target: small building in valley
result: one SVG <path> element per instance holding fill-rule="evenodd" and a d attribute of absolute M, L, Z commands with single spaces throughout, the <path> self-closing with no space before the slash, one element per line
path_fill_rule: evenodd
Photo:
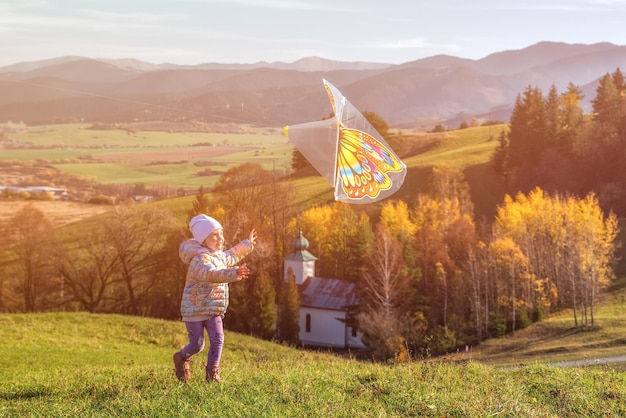
<path fill-rule="evenodd" d="M 342 349 L 362 349 L 366 347 L 361 340 L 361 334 L 356 327 L 350 317 L 354 309 L 359 304 L 354 283 L 340 279 L 315 277 L 315 262 L 317 258 L 308 251 L 309 244 L 300 231 L 299 237 L 293 241 L 293 251 L 284 258 L 285 281 L 294 280 L 298 286 L 300 295 L 299 338 L 303 345 L 313 347 L 326 347 Z"/>

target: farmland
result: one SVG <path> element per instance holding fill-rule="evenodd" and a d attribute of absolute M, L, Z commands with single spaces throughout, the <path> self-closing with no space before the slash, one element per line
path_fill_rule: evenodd
<path fill-rule="evenodd" d="M 52 201 L 4 201 L 0 200 L 0 224 L 6 222 L 17 212 L 27 205 L 32 205 L 43 212 L 50 221 L 54 227 L 60 227 L 79 220 L 103 213 L 111 209 L 110 207 L 103 205 L 97 205 L 78 202 Z"/>
<path fill-rule="evenodd" d="M 201 186 L 209 190 L 224 172 L 245 162 L 254 162 L 279 175 L 292 175 L 286 179 L 289 186 L 299 190 L 299 203 L 316 204 L 332 200 L 332 190 L 327 181 L 312 169 L 292 174 L 291 162 L 294 147 L 283 134 L 282 128 L 241 125 L 204 124 L 200 126 L 180 123 L 154 122 L 150 124 L 144 123 L 105 125 L 75 124 L 23 127 L 16 131 L 3 134 L 10 145 L 2 149 L 0 161 L 0 184 L 52 185 L 69 188 L 73 199 L 88 202 L 91 197 L 104 194 L 117 200 L 131 197 L 137 187 L 159 199 L 193 193 Z M 495 206 L 503 197 L 487 164 L 503 126 L 495 125 L 435 133 L 425 133 L 397 130 L 390 131 L 392 147 L 408 166 L 408 172 L 403 186 L 393 197 L 409 201 L 427 186 L 431 167 L 446 163 L 464 167 L 467 180 L 470 185 L 478 216 L 493 216 Z M 376 211 L 379 205 L 370 205 L 364 209 Z"/>
<path fill-rule="evenodd" d="M 4 134 L 3 165 L 0 171 L 0 184 L 7 184 L 15 175 L 14 171 L 17 166 L 35 165 L 52 167 L 62 173 L 79 178 L 89 179 L 98 184 L 126 184 L 167 185 L 171 187 L 196 189 L 201 185 L 209 187 L 227 170 L 244 162 L 255 162 L 267 169 L 284 173 L 288 172 L 293 148 L 282 134 L 282 128 L 263 128 L 251 126 L 214 125 L 211 130 L 205 126 L 200 130 L 181 132 L 179 124 L 173 123 L 166 126 L 162 123 L 157 126 L 163 131 L 143 130 L 138 128 L 154 130 L 155 126 L 135 125 L 96 127 L 86 124 L 56 125 L 25 127 L 17 131 Z"/>

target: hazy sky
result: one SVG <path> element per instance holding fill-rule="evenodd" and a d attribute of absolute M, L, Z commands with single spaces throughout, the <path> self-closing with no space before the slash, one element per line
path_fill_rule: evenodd
<path fill-rule="evenodd" d="M 524 48 L 540 41 L 583 43 L 609 42 L 626 46 L 626 0 L 367 0 L 0 0 L 0 66 L 69 55 L 77 55 L 95 58 L 134 58 L 153 63 L 197 64 L 210 62 L 235 63 L 273 62 L 277 61 L 292 62 L 304 57 L 315 56 L 334 60 L 402 63 L 438 54 L 478 59 L 495 52 Z"/>

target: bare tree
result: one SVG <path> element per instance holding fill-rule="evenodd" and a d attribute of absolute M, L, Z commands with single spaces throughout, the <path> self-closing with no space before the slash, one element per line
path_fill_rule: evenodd
<path fill-rule="evenodd" d="M 44 213 L 32 205 L 26 205 L 13 216 L 8 224 L 7 235 L 12 242 L 15 253 L 15 261 L 12 265 L 13 272 L 18 281 L 16 294 L 21 295 L 23 311 L 32 312 L 45 310 L 60 303 L 60 287 L 58 278 L 54 273 L 54 260 L 53 253 L 58 243 L 53 226 Z"/>
<path fill-rule="evenodd" d="M 359 323 L 364 334 L 363 339 L 371 350 L 374 357 L 379 360 L 402 357 L 408 352 L 405 343 L 406 324 L 403 306 L 409 288 L 400 244 L 382 225 L 378 225 L 376 232 L 376 239 L 370 254 L 368 268 L 363 276 L 363 286 L 360 295 L 362 310 Z"/>
<path fill-rule="evenodd" d="M 150 309 L 150 297 L 161 279 L 156 270 L 162 249 L 177 226 L 171 212 L 155 205 L 140 204 L 131 206 L 121 206 L 104 215 L 99 224 L 88 227 L 89 233 L 78 237 L 67 244 L 60 259 L 58 268 L 75 301 L 84 309 L 91 312 L 118 312 L 136 314 L 146 314 Z M 178 234 L 183 239 L 183 234 Z"/>
<path fill-rule="evenodd" d="M 245 204 L 261 205 L 264 206 L 267 199 L 266 189 L 271 185 L 273 179 L 271 173 L 265 170 L 258 163 L 245 163 L 239 166 L 234 167 L 226 171 L 220 178 L 214 187 L 214 192 L 224 196 L 226 201 L 233 207 L 239 206 Z"/>
<path fill-rule="evenodd" d="M 292 202 L 294 198 L 292 190 L 283 183 L 282 184 L 275 177 L 268 190 L 267 194 L 270 198 L 265 217 L 268 226 L 268 230 L 272 238 L 272 252 L 271 257 L 273 257 L 273 274 L 276 278 L 275 283 L 276 289 L 280 288 L 282 274 L 283 259 L 284 255 L 290 251 L 290 248 L 286 248 L 281 243 L 290 242 L 286 234 L 288 222 L 294 211 L 293 206 L 287 203 Z"/>
<path fill-rule="evenodd" d="M 145 313 L 146 300 L 156 282 L 156 278 L 152 275 L 153 267 L 157 261 L 156 256 L 163 244 L 165 239 L 176 226 L 176 222 L 170 211 L 155 205 L 141 205 L 117 207 L 104 224 L 108 242 L 116 257 L 116 292 L 115 297 L 122 312 L 130 313 L 135 315 Z"/>
<path fill-rule="evenodd" d="M 116 278 L 117 259 L 114 249 L 106 238 L 106 233 L 104 229 L 94 227 L 89 234 L 81 235 L 74 241 L 67 243 L 68 247 L 63 248 L 59 258 L 58 269 L 63 280 L 72 296 L 72 300 L 79 303 L 82 308 L 89 312 L 104 312 L 110 309 L 110 304 L 112 297 L 112 287 Z"/>
<path fill-rule="evenodd" d="M 482 342 L 489 324 L 488 317 L 489 303 L 487 287 L 489 287 L 487 282 L 488 276 L 487 272 L 488 264 L 488 255 L 485 244 L 480 241 L 477 245 L 469 250 L 467 259 L 464 266 L 464 270 L 471 287 L 472 304 L 476 331 L 476 337 L 479 342 Z"/>

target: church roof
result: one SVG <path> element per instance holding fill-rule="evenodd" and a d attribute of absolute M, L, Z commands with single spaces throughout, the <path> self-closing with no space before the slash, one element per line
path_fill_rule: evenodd
<path fill-rule="evenodd" d="M 313 261 L 318 259 L 306 250 L 301 250 L 299 251 L 295 251 L 289 254 L 284 257 L 285 260 L 300 261 Z"/>
<path fill-rule="evenodd" d="M 301 230 L 298 237 L 293 241 L 292 245 L 294 252 L 287 254 L 284 258 L 285 260 L 298 261 L 313 261 L 318 259 L 308 251 L 309 242 L 303 235 Z"/>
<path fill-rule="evenodd" d="M 300 288 L 300 306 L 323 309 L 338 310 L 344 310 L 349 306 L 359 304 L 356 295 L 354 283 L 342 280 L 316 277 L 309 277 Z"/>

